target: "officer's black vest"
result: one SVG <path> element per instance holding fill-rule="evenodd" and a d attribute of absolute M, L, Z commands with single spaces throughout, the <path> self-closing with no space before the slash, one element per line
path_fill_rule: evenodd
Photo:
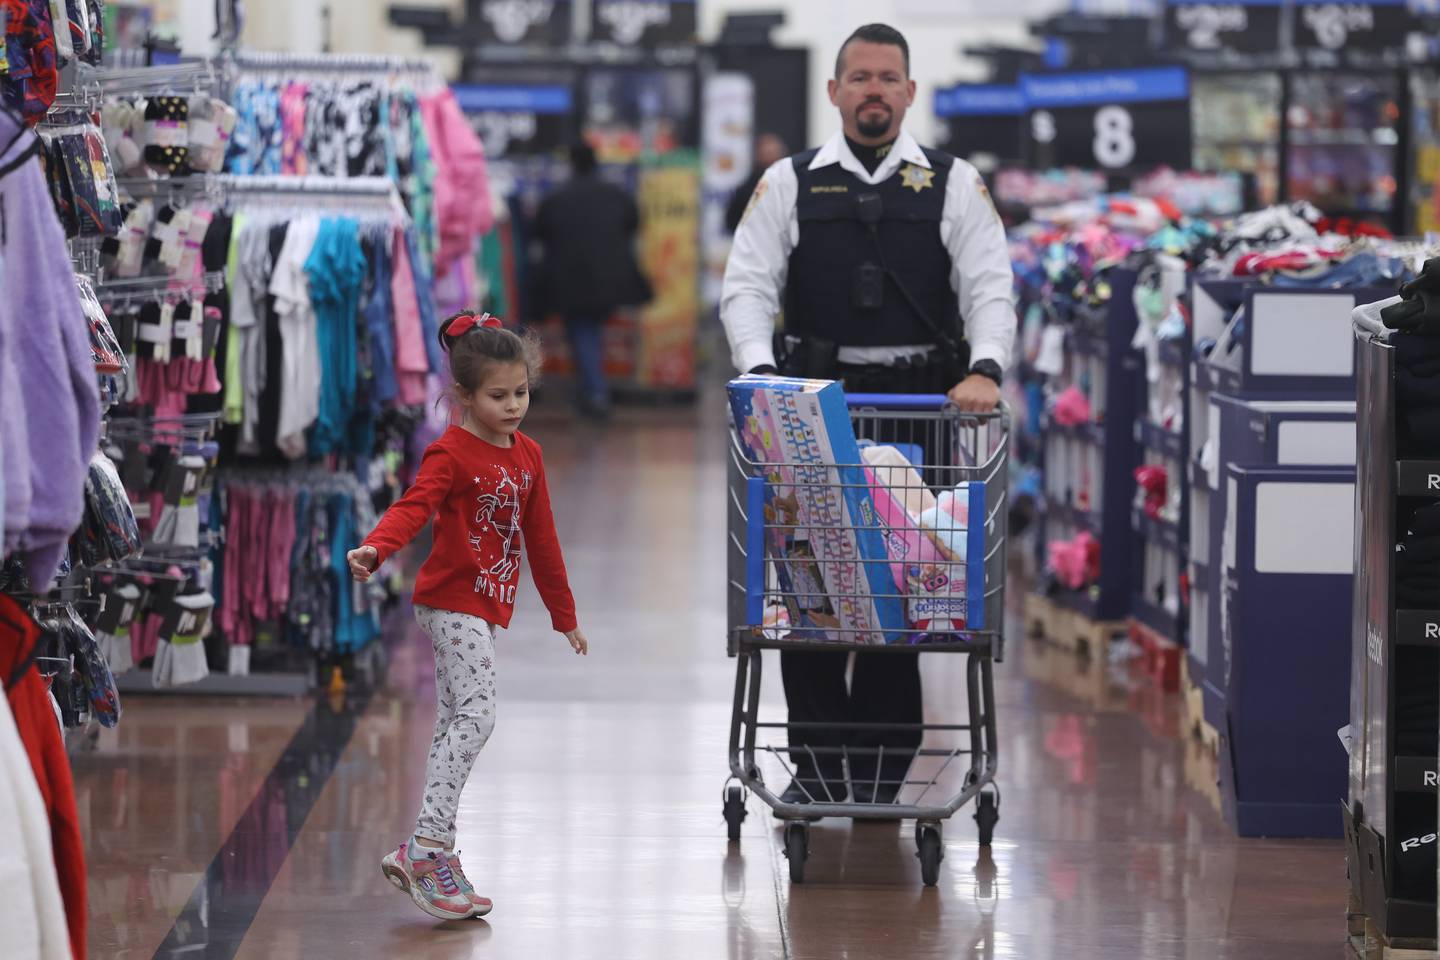
<path fill-rule="evenodd" d="M 958 340 L 961 334 L 958 301 L 950 283 L 952 260 L 941 239 L 940 226 L 953 157 L 926 148 L 930 171 L 905 163 L 887 180 L 872 187 L 836 163 L 811 171 L 816 149 L 791 158 L 798 182 L 797 210 L 799 240 L 790 257 L 785 297 L 785 324 L 788 333 L 826 337 L 844 346 L 892 346 L 932 343 L 937 339 L 891 281 L 886 280 L 881 308 L 857 308 L 856 277 L 863 264 L 878 264 L 879 258 L 869 228 L 858 219 L 857 195 L 868 192 L 879 193 L 883 206 L 879 235 L 887 265 L 932 320 Z"/>

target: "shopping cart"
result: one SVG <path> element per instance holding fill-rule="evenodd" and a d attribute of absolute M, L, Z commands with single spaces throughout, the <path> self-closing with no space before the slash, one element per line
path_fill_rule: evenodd
<path fill-rule="evenodd" d="M 992 664 L 1003 657 L 1008 409 L 980 415 L 962 413 L 940 395 L 851 395 L 847 400 L 856 438 L 906 454 L 915 470 L 877 464 L 904 463 L 891 457 L 862 456 L 866 464 L 767 463 L 753 461 L 732 425 L 729 464 L 728 632 L 730 656 L 738 658 L 729 747 L 731 775 L 724 789 L 723 809 L 731 842 L 738 841 L 750 791 L 785 821 L 784 846 L 793 882 L 803 882 L 811 821 L 828 816 L 916 821 L 917 852 L 926 886 L 936 883 L 943 854 L 940 823 L 973 800 L 981 845 L 990 845 L 999 814 Z M 965 654 L 967 721 L 961 724 L 789 723 L 760 720 L 762 650 L 858 650 L 896 656 L 941 653 Z M 862 602 L 866 598 L 827 593 L 827 565 L 848 564 L 851 572 L 870 563 L 853 552 L 859 525 L 815 527 L 805 506 L 818 497 L 852 496 L 857 487 L 876 505 L 884 542 L 896 545 L 905 562 L 889 564 L 891 593 L 867 591 L 870 600 L 904 605 L 904 627 L 877 633 L 844 627 L 836 613 L 845 601 Z M 801 730 L 814 735 L 919 732 L 924 739 L 909 770 L 898 779 L 882 779 L 884 747 L 781 745 L 764 738 Z M 931 590 L 962 575 L 969 603 L 963 627 L 955 619 L 915 620 Z M 760 761 L 784 783 L 797 778 L 798 756 L 808 759 L 809 803 L 785 803 L 764 780 Z M 855 758 L 873 755 L 874 778 L 862 782 L 871 798 L 893 793 L 893 802 L 861 802 L 852 779 Z M 963 493 L 971 507 L 964 524 L 926 509 L 931 499 L 949 490 L 952 507 Z M 842 783 L 826 777 L 837 766 L 844 771 Z M 818 762 L 827 754 L 840 754 L 840 761 Z"/>

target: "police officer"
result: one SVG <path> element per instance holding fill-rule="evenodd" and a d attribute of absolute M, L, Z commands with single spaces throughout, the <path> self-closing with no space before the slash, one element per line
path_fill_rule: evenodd
<path fill-rule="evenodd" d="M 844 128 L 824 145 L 771 165 L 755 189 L 734 240 L 722 288 L 721 313 L 737 370 L 843 380 L 849 392 L 944 393 L 963 411 L 984 412 L 995 409 L 1017 329 L 1005 232 L 981 178 L 967 162 L 920 146 L 902 125 L 917 89 L 909 74 L 909 47 L 903 35 L 887 25 L 873 24 L 856 29 L 840 50 L 828 92 Z M 920 724 L 923 720 L 918 656 L 857 653 L 849 691 L 846 687 L 847 653 L 827 651 L 781 652 L 781 667 L 791 722 Z M 847 791 L 840 753 L 797 751 L 797 746 L 867 748 L 848 757 L 855 802 L 893 802 L 921 740 L 919 730 L 831 732 L 792 727 L 789 738 L 798 779 L 784 790 L 784 801 L 843 800 Z M 784 312 L 784 334 L 775 334 L 775 320 Z M 877 793 L 876 761 L 884 748 Z"/>

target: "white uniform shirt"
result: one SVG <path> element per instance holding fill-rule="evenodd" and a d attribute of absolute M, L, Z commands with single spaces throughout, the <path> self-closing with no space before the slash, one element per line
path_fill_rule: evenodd
<path fill-rule="evenodd" d="M 720 307 L 735 366 L 741 373 L 774 361 L 772 338 L 786 283 L 789 257 L 800 239 L 797 212 L 798 181 L 791 159 L 785 158 L 768 169 L 758 186 L 734 239 L 725 274 Z M 1004 229 L 978 171 L 966 161 L 956 159 L 949 174 L 939 230 L 941 239 L 952 260 L 951 285 L 957 296 L 973 363 L 988 359 L 1007 369 L 1016 335 L 1017 320 L 1013 300 L 1013 276 Z M 840 132 L 819 150 L 808 169 L 814 170 L 837 163 L 868 185 L 878 185 L 891 177 L 906 163 L 930 169 L 931 163 L 915 139 L 903 129 L 892 148 L 872 175 L 855 157 Z M 933 347 L 932 343 L 908 346 L 840 347 L 838 361 L 852 364 L 883 363 Z M 953 318 L 936 317 L 937 324 Z"/>

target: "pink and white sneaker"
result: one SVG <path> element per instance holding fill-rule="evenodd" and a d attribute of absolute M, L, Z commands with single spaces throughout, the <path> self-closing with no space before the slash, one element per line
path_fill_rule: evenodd
<path fill-rule="evenodd" d="M 451 873 L 462 894 L 472 904 L 472 916 L 478 918 L 487 915 L 493 908 L 493 902 L 489 899 L 478 895 L 463 871 L 458 853 L 449 851 L 446 856 Z"/>
<path fill-rule="evenodd" d="M 464 920 L 471 916 L 474 908 L 471 902 L 462 892 L 442 851 L 412 844 L 408 841 L 382 859 L 382 871 L 392 884 L 408 894 L 417 907 L 432 917 L 442 920 Z M 421 853 L 417 858 L 411 855 L 416 852 Z"/>

